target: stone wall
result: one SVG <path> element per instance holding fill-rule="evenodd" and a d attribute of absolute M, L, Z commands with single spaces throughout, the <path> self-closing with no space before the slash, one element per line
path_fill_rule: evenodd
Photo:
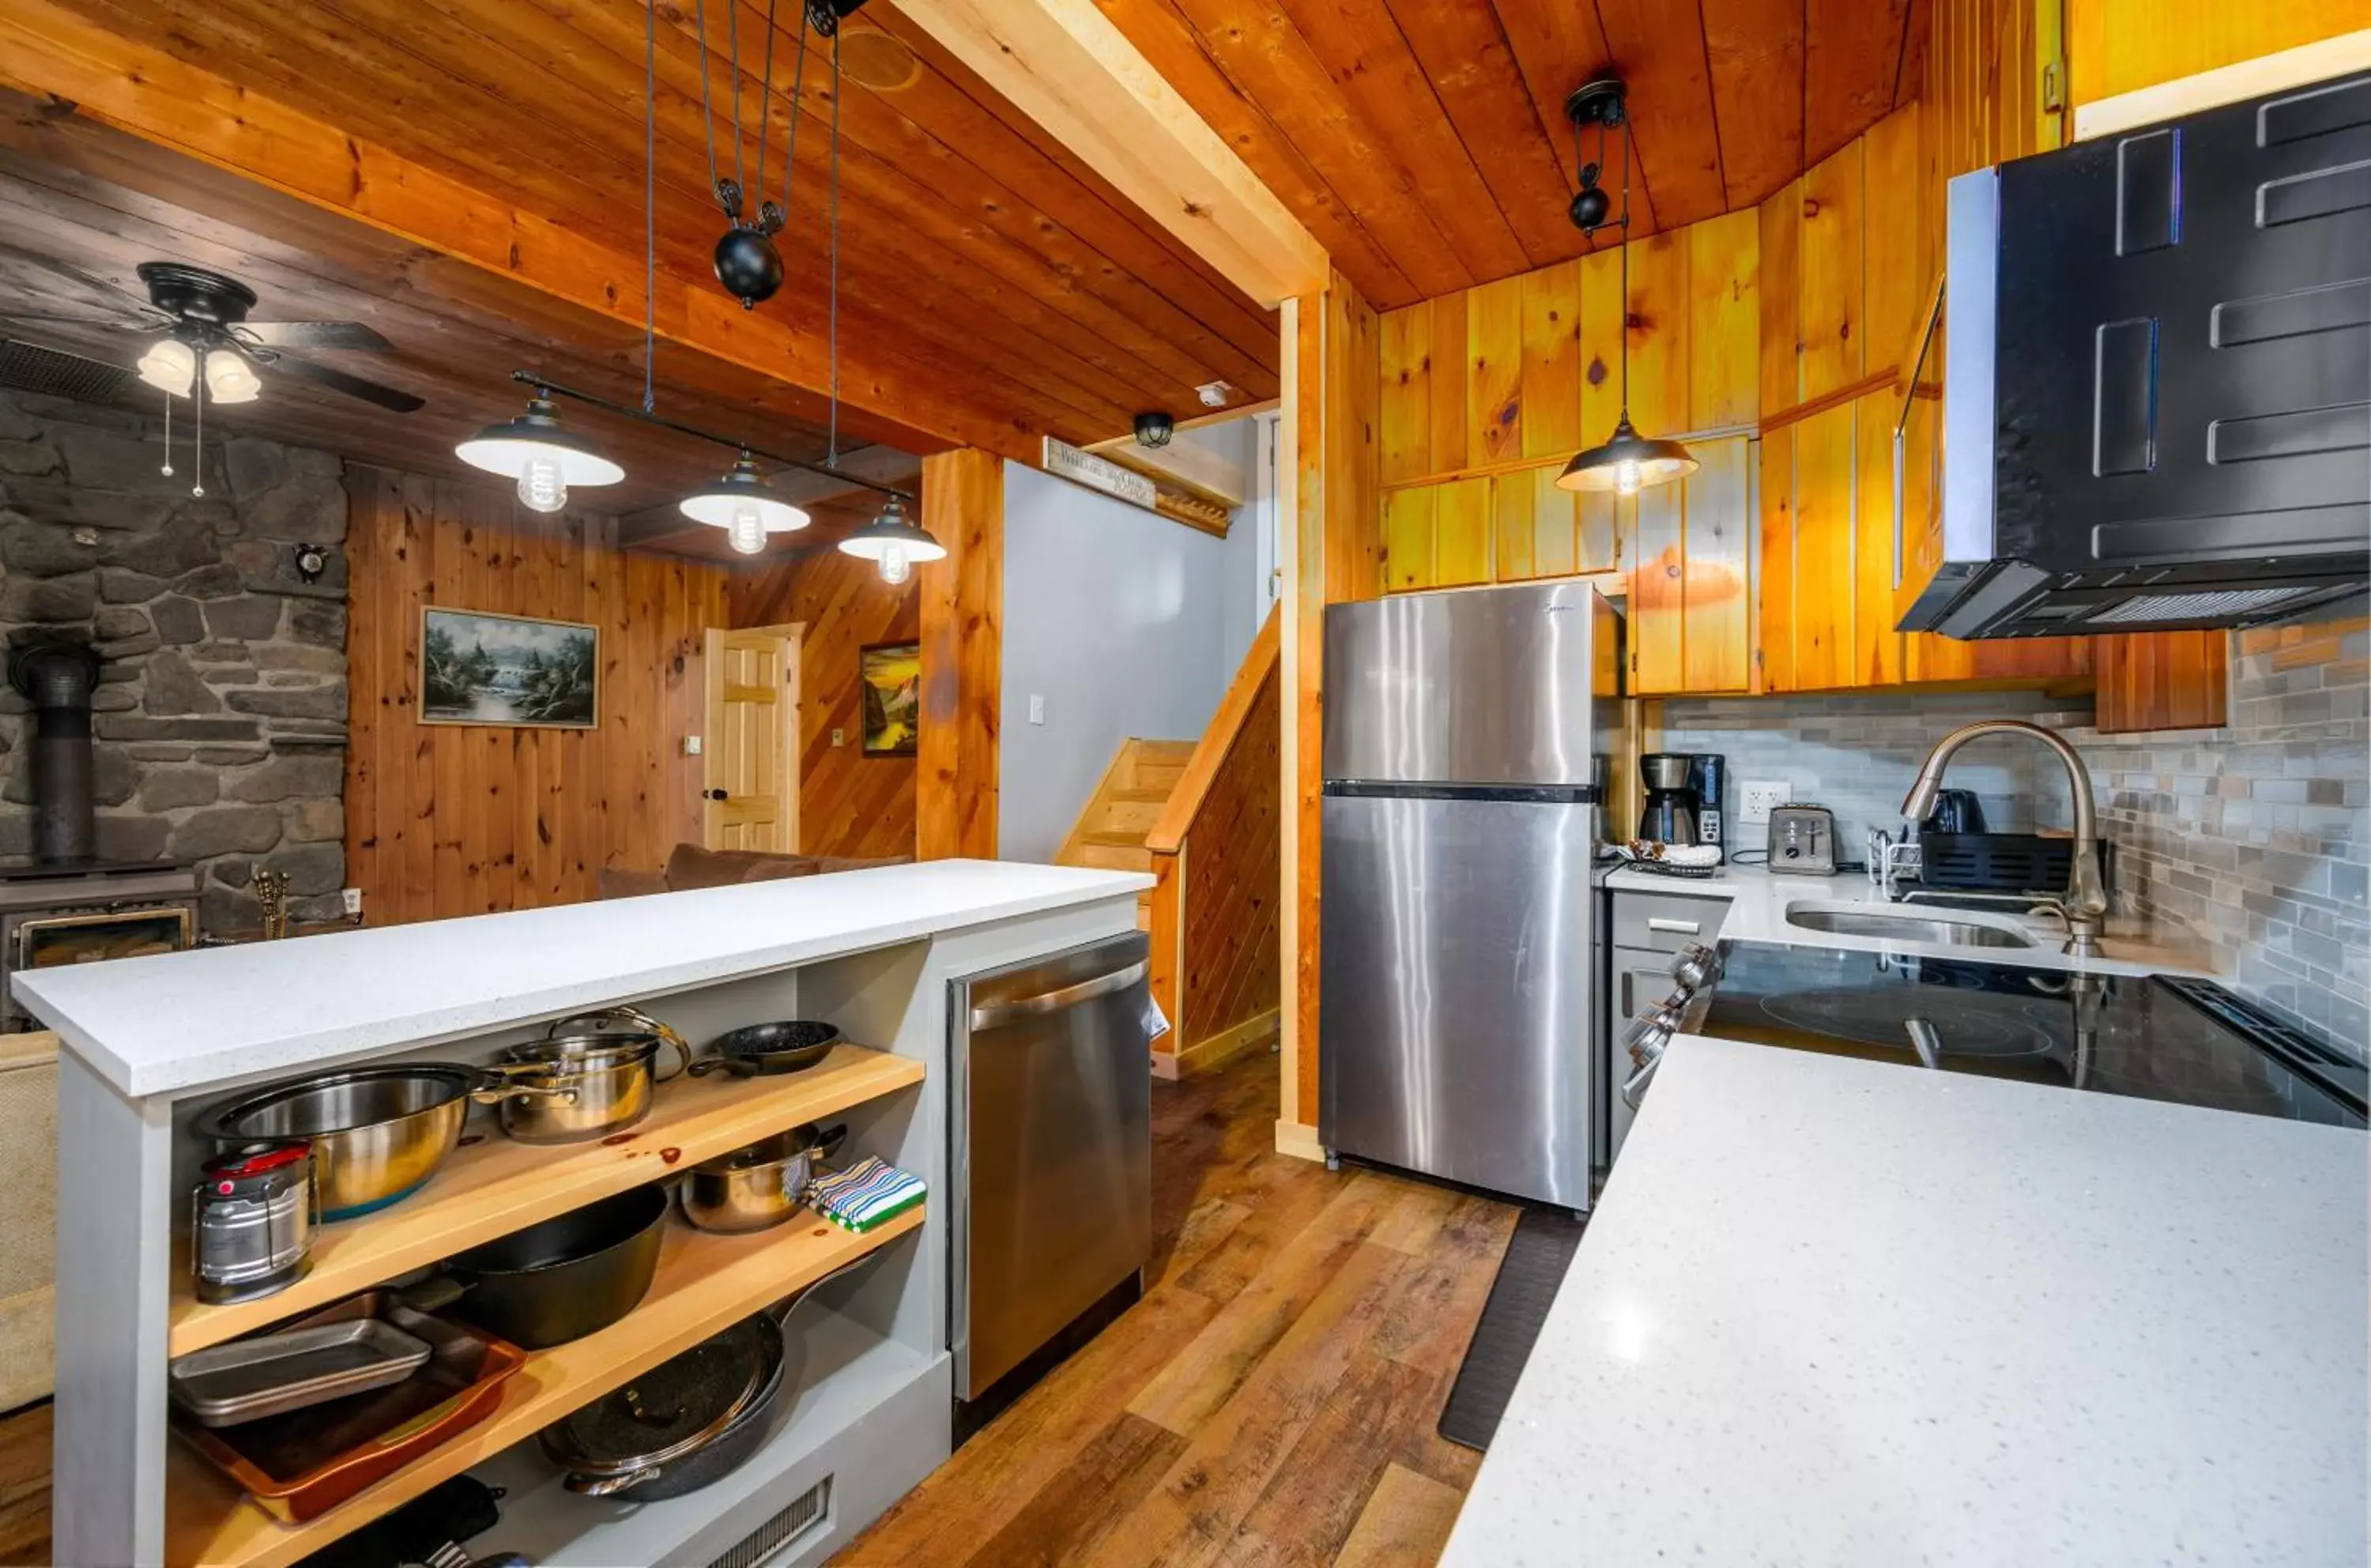
<path fill-rule="evenodd" d="M 0 391 L 0 635 L 10 643 L 56 634 L 87 640 L 105 661 L 94 708 L 98 850 L 107 859 L 180 859 L 203 868 L 203 927 L 230 934 L 260 924 L 249 876 L 256 864 L 288 871 L 298 919 L 335 918 L 345 880 L 342 796 L 346 729 L 346 497 L 336 455 L 245 438 L 208 443 L 202 457 L 202 496 L 193 495 L 187 427 L 176 421 L 172 477 L 164 476 L 161 421 L 122 409 Z M 22 855 L 31 847 L 27 704 L 14 690 L 0 690 L 0 854 Z M 325 569 L 309 582 L 297 569 L 299 545 L 321 547 Z"/>

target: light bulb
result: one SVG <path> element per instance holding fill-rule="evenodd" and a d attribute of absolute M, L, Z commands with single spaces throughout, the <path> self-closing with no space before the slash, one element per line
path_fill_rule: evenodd
<path fill-rule="evenodd" d="M 190 346 L 168 337 L 151 346 L 137 363 L 137 370 L 142 381 L 175 396 L 188 396 L 196 368 L 196 357 Z"/>
<path fill-rule="evenodd" d="M 565 506 L 569 493 L 561 462 L 553 456 L 537 455 L 526 459 L 518 477 L 516 491 L 519 502 L 532 511 L 546 513 L 556 513 Z"/>
<path fill-rule="evenodd" d="M 735 507 L 727 525 L 727 538 L 733 549 L 746 556 L 762 553 L 766 547 L 768 533 L 763 514 L 757 506 L 744 503 Z"/>
<path fill-rule="evenodd" d="M 1625 496 L 1636 495 L 1641 488 L 1642 475 L 1640 465 L 1635 460 L 1624 459 L 1615 466 L 1615 488 L 1618 494 Z"/>
<path fill-rule="evenodd" d="M 892 542 L 885 547 L 877 563 L 881 581 L 893 585 L 902 583 L 909 576 L 910 565 L 907 550 L 902 544 Z"/>
<path fill-rule="evenodd" d="M 260 395 L 260 381 L 242 358 L 234 352 L 217 350 L 205 355 L 203 374 L 210 399 L 217 403 L 241 403 L 253 400 Z"/>

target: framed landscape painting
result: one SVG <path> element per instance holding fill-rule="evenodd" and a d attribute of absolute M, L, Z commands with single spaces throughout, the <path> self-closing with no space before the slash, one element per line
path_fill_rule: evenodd
<path fill-rule="evenodd" d="M 860 681 L 862 695 L 862 753 L 869 756 L 914 755 L 917 749 L 919 678 L 919 642 L 866 645 L 860 651 Z"/>
<path fill-rule="evenodd" d="M 438 724 L 478 724 L 591 729 L 597 725 L 598 629 L 589 625 L 430 606 L 422 607 L 421 722 Z"/>

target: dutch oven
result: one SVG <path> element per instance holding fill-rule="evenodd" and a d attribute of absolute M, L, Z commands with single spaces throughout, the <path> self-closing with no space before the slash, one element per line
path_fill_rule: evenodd
<path fill-rule="evenodd" d="M 455 1314 L 525 1349 L 545 1349 L 582 1337 L 625 1318 L 646 1296 L 654 1276 L 670 1199 L 664 1186 L 647 1184 L 627 1190 L 448 1258 L 439 1275 L 404 1293 L 406 1304 L 424 1312 L 453 1307 Z"/>

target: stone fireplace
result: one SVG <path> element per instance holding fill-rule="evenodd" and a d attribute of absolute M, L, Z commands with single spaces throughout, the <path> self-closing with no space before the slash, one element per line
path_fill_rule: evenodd
<path fill-rule="evenodd" d="M 89 770 L 98 862 L 187 879 L 202 928 L 224 934 L 253 933 L 262 921 L 249 880 L 257 866 L 287 871 L 295 920 L 336 919 L 345 878 L 342 801 L 346 732 L 346 500 L 337 456 L 241 437 L 205 447 L 202 496 L 193 496 L 185 432 L 178 432 L 174 477 L 164 476 L 160 422 L 123 409 L 0 391 L 0 636 L 11 649 L 51 639 L 86 645 L 98 660 Z M 34 849 L 33 705 L 17 690 L 0 688 L 0 859 L 29 858 Z M 301 545 L 318 548 L 318 571 L 306 571 Z M 38 883 L 63 869 L 23 866 Z"/>

